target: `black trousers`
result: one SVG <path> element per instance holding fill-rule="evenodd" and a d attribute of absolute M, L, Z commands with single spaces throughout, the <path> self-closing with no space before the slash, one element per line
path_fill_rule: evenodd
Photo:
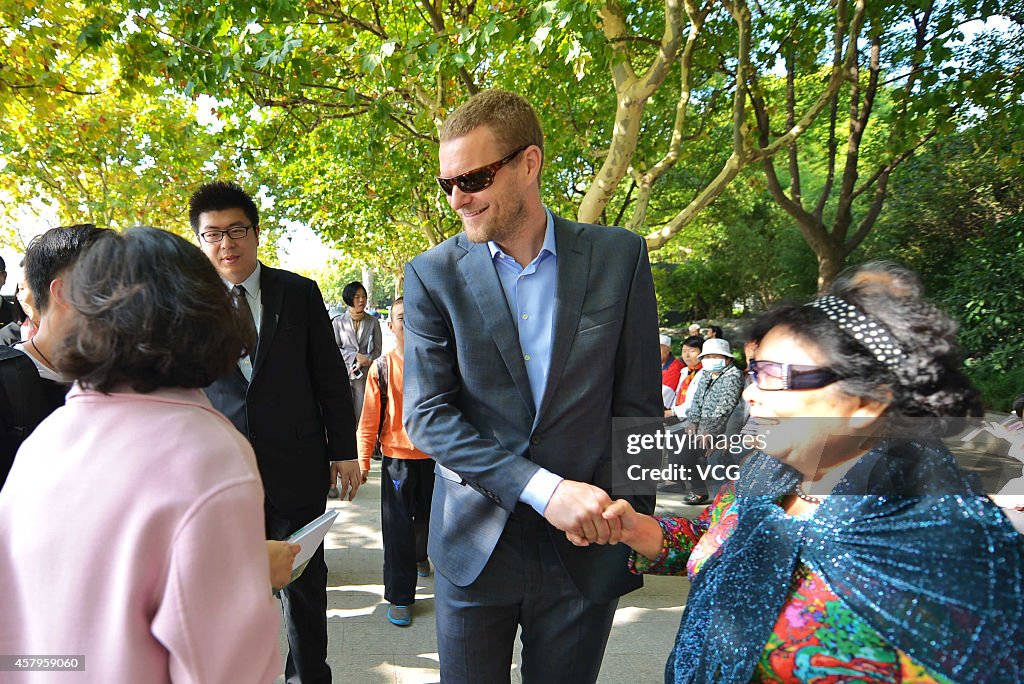
<path fill-rule="evenodd" d="M 416 563 L 427 559 L 427 550 L 430 510 L 434 479 L 434 461 L 430 459 L 413 460 L 392 458 L 386 455 L 382 457 L 381 505 L 384 558 L 383 572 L 385 591 L 385 600 L 395 605 L 407 606 L 414 602 L 417 583 Z"/>
<path fill-rule="evenodd" d="M 468 587 L 455 586 L 439 572 L 435 573 L 435 613 L 442 682 L 446 684 L 499 684 L 509 682 L 514 643 L 518 626 L 522 628 L 522 681 L 527 684 L 593 684 L 597 679 L 618 601 L 594 603 L 580 593 L 564 568 L 551 539 L 547 522 L 522 502 L 517 507 L 481 575 Z"/>
<path fill-rule="evenodd" d="M 302 575 L 280 592 L 286 627 L 289 650 L 285 666 L 287 684 L 331 684 L 331 671 L 326 662 L 328 640 L 326 612 L 327 606 L 327 568 L 324 556 L 324 548 L 322 543 L 311 558 Z M 265 499 L 265 517 L 267 538 L 278 540 L 284 539 L 326 511 L 326 498 L 324 503 L 285 513 L 277 510 L 269 501 Z"/>

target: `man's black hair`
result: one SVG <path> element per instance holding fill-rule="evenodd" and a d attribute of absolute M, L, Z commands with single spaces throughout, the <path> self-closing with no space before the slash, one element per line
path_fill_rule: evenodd
<path fill-rule="evenodd" d="M 51 282 L 73 266 L 85 248 L 89 246 L 106 229 L 101 229 L 92 224 L 79 224 L 53 228 L 38 236 L 31 241 L 26 251 L 22 264 L 28 286 L 32 293 L 35 308 L 41 312 L 47 309 L 49 302 L 49 291 Z"/>
<path fill-rule="evenodd" d="M 250 195 L 238 184 L 227 181 L 215 181 L 203 185 L 196 190 L 190 198 L 189 207 L 189 217 L 192 230 L 198 234 L 200 215 L 205 212 L 212 211 L 220 211 L 237 208 L 243 211 L 253 227 L 259 227 L 259 214 L 257 206 Z"/>

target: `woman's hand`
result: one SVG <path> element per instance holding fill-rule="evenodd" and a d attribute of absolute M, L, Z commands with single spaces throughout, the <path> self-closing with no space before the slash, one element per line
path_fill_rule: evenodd
<path fill-rule="evenodd" d="M 661 527 L 653 517 L 636 512 L 629 502 L 623 499 L 619 499 L 608 505 L 602 515 L 608 521 L 618 520 L 618 525 L 610 525 L 610 527 L 618 527 L 620 532 L 609 539 L 608 544 L 624 543 L 643 555 L 653 559 L 660 554 L 664 544 L 664 539 Z M 567 532 L 567 539 L 576 546 L 588 546 L 591 544 L 584 538 Z"/>
<path fill-rule="evenodd" d="M 368 367 L 372 363 L 369 357 L 363 354 L 357 352 L 356 357 L 357 367 L 362 368 Z"/>
<path fill-rule="evenodd" d="M 274 589 L 281 589 L 287 585 L 291 579 L 292 568 L 295 558 L 301 549 L 300 545 L 289 543 L 285 541 L 266 540 L 269 561 L 271 584 Z"/>
<path fill-rule="evenodd" d="M 600 516 L 609 522 L 615 521 L 619 524 L 608 525 L 618 531 L 608 539 L 607 544 L 617 544 L 621 542 L 628 545 L 639 523 L 639 518 L 647 517 L 636 512 L 629 502 L 624 499 L 619 499 L 608 504 Z M 588 542 L 586 538 L 566 532 L 565 537 L 573 544 L 579 546 L 589 546 L 597 542 Z"/>

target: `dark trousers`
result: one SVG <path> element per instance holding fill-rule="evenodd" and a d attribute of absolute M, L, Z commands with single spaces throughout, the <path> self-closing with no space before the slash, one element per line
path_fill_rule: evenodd
<path fill-rule="evenodd" d="M 290 684 L 330 684 L 331 672 L 326 662 L 327 646 L 327 568 L 324 556 L 324 548 L 321 544 L 300 576 L 280 592 L 287 633 L 289 651 L 285 666 L 286 681 Z M 326 510 L 325 503 L 286 513 L 279 512 L 269 501 L 265 500 L 265 516 L 267 539 L 283 540 Z"/>
<path fill-rule="evenodd" d="M 434 479 L 434 461 L 430 459 L 413 460 L 392 458 L 386 455 L 382 457 L 381 505 L 384 558 L 383 572 L 385 591 L 385 600 L 395 605 L 407 606 L 414 602 L 417 583 L 416 562 L 427 560 L 427 550 L 430 510 Z"/>
<path fill-rule="evenodd" d="M 518 626 L 522 626 L 522 681 L 526 684 L 586 684 L 596 682 L 618 600 L 595 604 L 580 594 L 558 557 L 545 520 L 524 504 L 520 504 L 509 521 L 496 548 L 480 576 L 468 587 L 456 587 L 439 572 L 435 574 L 435 609 L 442 681 L 446 684 L 495 684 L 509 682 L 515 636 Z"/>

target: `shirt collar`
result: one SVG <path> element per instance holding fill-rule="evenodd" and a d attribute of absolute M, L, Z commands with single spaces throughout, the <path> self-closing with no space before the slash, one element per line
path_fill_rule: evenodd
<path fill-rule="evenodd" d="M 258 260 L 256 267 L 250 276 L 238 285 L 243 286 L 248 294 L 252 297 L 257 298 L 260 290 L 260 283 L 261 265 Z M 230 291 L 235 287 L 235 284 L 223 279 L 222 279 Z"/>
<path fill-rule="evenodd" d="M 554 232 L 553 219 L 553 215 L 551 211 L 545 207 L 546 222 L 545 237 L 540 251 L 533 261 L 537 261 L 543 254 L 546 251 L 553 255 L 557 255 L 556 242 Z M 492 259 L 498 257 L 508 257 L 494 240 L 486 243 Z"/>

